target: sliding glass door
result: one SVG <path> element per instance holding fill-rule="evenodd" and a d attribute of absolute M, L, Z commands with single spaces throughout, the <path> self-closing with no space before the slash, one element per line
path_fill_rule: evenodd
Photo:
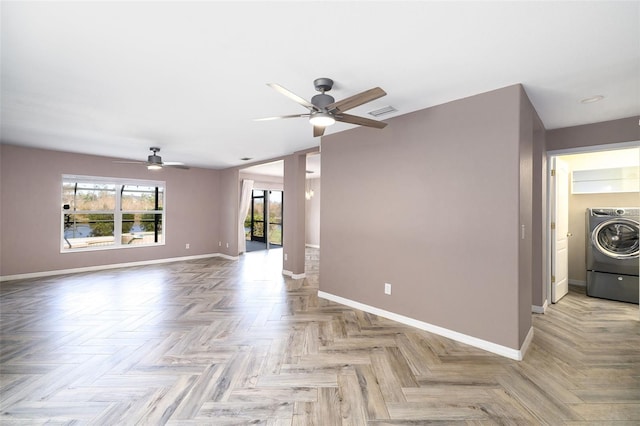
<path fill-rule="evenodd" d="M 282 247 L 283 221 L 282 215 L 283 209 L 283 192 L 276 190 L 266 190 L 254 189 L 252 193 L 251 208 L 245 220 L 246 239 L 248 241 L 265 244 L 262 246 L 257 246 L 253 245 L 254 249 L 265 249 L 271 247 Z M 247 251 L 251 251 L 250 246 L 247 246 Z"/>
<path fill-rule="evenodd" d="M 254 189 L 252 193 L 252 199 L 250 215 L 251 215 L 251 222 L 250 227 L 251 231 L 249 241 L 256 241 L 264 243 L 266 242 L 265 233 L 265 209 L 266 205 L 265 200 L 265 191 L 261 190 L 256 190 Z"/>
<path fill-rule="evenodd" d="M 268 238 L 270 246 L 282 246 L 282 230 L 283 226 L 282 215 L 283 208 L 282 197 L 282 191 L 268 191 Z"/>

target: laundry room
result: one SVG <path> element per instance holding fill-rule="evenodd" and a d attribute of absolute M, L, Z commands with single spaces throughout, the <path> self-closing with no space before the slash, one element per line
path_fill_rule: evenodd
<path fill-rule="evenodd" d="M 567 218 L 567 235 L 568 284 L 584 287 L 588 296 L 638 304 L 638 210 L 640 206 L 640 147 L 613 150 L 579 153 L 554 157 L 557 169 L 564 169 L 567 182 L 557 193 L 556 204 L 563 204 L 562 197 L 567 196 L 565 207 Z"/>

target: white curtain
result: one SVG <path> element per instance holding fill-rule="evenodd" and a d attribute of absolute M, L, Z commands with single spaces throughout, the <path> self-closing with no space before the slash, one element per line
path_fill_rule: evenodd
<path fill-rule="evenodd" d="M 246 242 L 245 235 L 244 222 L 249 210 L 254 182 L 253 180 L 244 179 L 242 182 L 242 188 L 241 192 L 239 213 L 238 222 L 238 247 L 239 253 L 244 253 L 246 250 Z"/>

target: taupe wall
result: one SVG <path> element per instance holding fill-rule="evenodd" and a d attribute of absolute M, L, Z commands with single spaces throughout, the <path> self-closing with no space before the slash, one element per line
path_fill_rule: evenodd
<path fill-rule="evenodd" d="M 534 128 L 533 161 L 533 193 L 532 206 L 533 210 L 532 237 L 533 250 L 532 257 L 533 268 L 532 273 L 532 305 L 542 307 L 545 303 L 547 299 L 547 294 L 546 277 L 548 268 L 547 227 L 547 167 L 546 144 L 546 132 L 539 118 Z"/>
<path fill-rule="evenodd" d="M 640 116 L 635 116 L 622 119 L 584 125 L 551 130 L 547 131 L 546 140 L 546 147 L 548 151 L 562 150 L 566 149 L 596 146 L 606 144 L 611 144 L 635 141 L 640 141 L 640 128 L 639 124 Z"/>
<path fill-rule="evenodd" d="M 320 217 L 321 195 L 321 178 L 314 178 L 312 179 L 307 179 L 306 184 L 308 188 L 314 191 L 314 195 L 308 200 L 306 200 L 305 207 L 306 217 L 305 224 L 306 244 L 312 246 L 316 247 L 320 245 Z"/>
<path fill-rule="evenodd" d="M 27 148 L 0 144 L 0 237 L 0 275 L 3 276 L 111 264 L 214 253 L 218 252 L 217 213 L 219 201 L 219 171 L 195 168 L 184 170 L 166 168 L 158 172 L 152 172 L 143 167 L 129 164 L 115 164 L 110 158 Z M 166 204 L 165 245 L 132 249 L 66 253 L 60 254 L 61 222 L 61 178 L 62 174 L 71 174 L 125 178 L 162 180 L 166 182 Z M 185 243 L 190 243 L 190 249 L 185 249 Z"/>
<path fill-rule="evenodd" d="M 238 256 L 239 252 L 239 243 L 238 239 L 239 231 L 239 208 L 240 188 L 239 171 L 236 167 L 220 171 L 220 190 L 219 197 L 217 201 L 217 212 L 219 216 L 218 228 L 219 232 L 219 245 L 217 252 L 232 256 Z"/>
<path fill-rule="evenodd" d="M 304 195 L 305 187 L 306 165 L 306 153 L 295 153 L 284 158 L 284 185 L 283 216 L 283 270 L 287 271 L 296 275 L 304 274 L 305 270 L 305 199 Z"/>
<path fill-rule="evenodd" d="M 520 238 L 521 213 L 531 207 L 519 198 L 522 186 L 531 187 L 531 177 L 520 180 L 520 167 L 531 169 L 531 141 L 521 142 L 520 124 L 522 88 L 518 85 L 463 99 L 388 120 L 389 126 L 383 130 L 360 128 L 326 136 L 322 141 L 322 186 L 320 290 L 332 294 L 512 348 L 521 348 L 524 330 L 530 322 L 531 298 L 531 278 L 522 277 L 518 266 L 531 251 L 531 233 L 527 231 L 524 242 Z M 383 294 L 384 282 L 392 284 L 392 296 Z M 531 229 L 531 211 L 524 212 L 527 229 Z M 520 278 L 526 281 L 520 289 Z"/>
<path fill-rule="evenodd" d="M 522 344 L 531 327 L 532 283 L 533 265 L 533 233 L 538 230 L 533 225 L 533 163 L 534 141 L 534 136 L 537 128 L 542 127 L 541 123 L 523 88 L 519 86 L 520 92 L 519 140 L 519 213 L 520 235 L 518 251 L 519 258 L 518 263 L 518 316 L 519 332 L 518 343 Z M 536 265 L 537 269 L 542 265 Z"/>

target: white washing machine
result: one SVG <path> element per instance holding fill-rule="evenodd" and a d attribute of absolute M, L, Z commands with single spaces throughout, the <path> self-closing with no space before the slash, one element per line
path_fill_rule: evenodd
<path fill-rule="evenodd" d="M 639 304 L 639 279 L 640 269 L 639 255 L 640 209 L 636 208 L 588 208 L 586 214 L 586 241 L 587 295 L 590 296 Z"/>

